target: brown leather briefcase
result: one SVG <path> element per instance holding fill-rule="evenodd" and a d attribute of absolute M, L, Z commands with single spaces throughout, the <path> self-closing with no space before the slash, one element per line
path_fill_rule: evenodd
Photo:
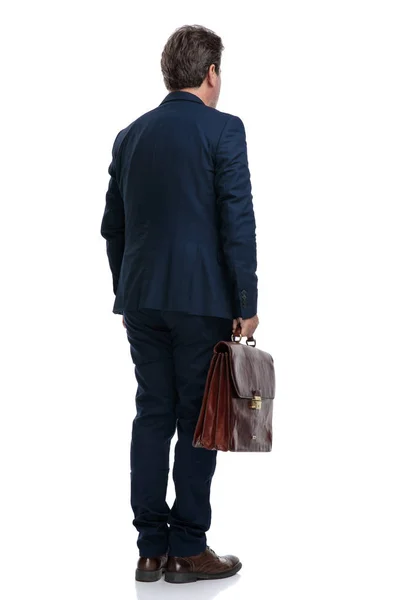
<path fill-rule="evenodd" d="M 256 343 L 254 338 L 248 338 L 245 345 L 240 343 L 241 336 L 239 341 L 220 341 L 215 345 L 209 369 L 200 413 L 193 440 L 193 446 L 213 450 L 227 451 L 268 452 L 272 450 L 272 430 L 273 400 L 275 396 L 275 380 L 274 361 L 270 354 L 255 347 Z"/>

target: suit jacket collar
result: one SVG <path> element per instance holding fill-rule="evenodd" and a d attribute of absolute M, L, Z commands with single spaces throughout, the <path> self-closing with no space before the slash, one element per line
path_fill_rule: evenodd
<path fill-rule="evenodd" d="M 161 103 L 162 104 L 166 103 L 167 102 L 178 100 L 182 100 L 191 101 L 203 104 L 206 104 L 197 96 L 189 92 L 183 91 L 173 91 L 168 94 Z"/>

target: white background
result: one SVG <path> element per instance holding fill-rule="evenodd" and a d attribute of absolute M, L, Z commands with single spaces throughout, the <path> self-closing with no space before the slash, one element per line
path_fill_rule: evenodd
<path fill-rule="evenodd" d="M 200 2 L 58 1 L 12 2 L 2 10 L 1 211 L 1 491 L 1 594 L 4 599 L 182 599 L 304 598 L 308 600 L 399 599 L 399 533 L 399 217 L 399 32 L 398 3 L 381 0 Z M 100 225 L 104 206 L 112 144 L 118 131 L 166 97 L 159 64 L 163 44 L 177 26 L 198 23 L 213 29 L 223 38 L 222 89 L 218 109 L 239 115 L 245 122 L 258 232 L 259 318 L 258 345 L 273 355 L 276 369 L 273 452 L 261 455 L 220 454 L 212 489 L 213 522 L 207 541 L 219 553 L 238 553 L 244 565 L 240 574 L 228 580 L 184 585 L 135 584 L 136 538 L 129 501 L 129 451 L 136 385 L 127 341 L 120 317 L 111 313 L 114 296 Z"/>

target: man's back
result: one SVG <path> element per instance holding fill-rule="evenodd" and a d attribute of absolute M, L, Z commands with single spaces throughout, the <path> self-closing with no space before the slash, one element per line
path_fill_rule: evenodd
<path fill-rule="evenodd" d="M 108 238 L 110 264 L 115 266 L 114 279 L 115 302 L 113 311 L 122 314 L 124 308 L 152 308 L 231 318 L 256 314 L 257 291 L 255 226 L 244 128 L 240 119 L 207 106 L 197 95 L 183 91 L 169 93 L 157 108 L 143 115 L 119 133 L 114 143 L 110 187 L 107 195 L 110 210 L 105 212 L 101 233 Z M 110 228 L 120 236 L 119 222 L 124 229 L 124 245 L 115 235 L 114 244 L 110 239 Z"/>

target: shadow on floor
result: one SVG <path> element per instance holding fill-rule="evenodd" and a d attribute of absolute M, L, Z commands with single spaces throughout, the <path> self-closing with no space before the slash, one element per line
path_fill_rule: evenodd
<path fill-rule="evenodd" d="M 155 583 L 144 583 L 135 581 L 136 597 L 139 600 L 155 600 L 159 599 L 166 600 L 194 600 L 212 600 L 217 597 L 219 593 L 239 583 L 241 578 L 240 573 L 225 579 L 203 581 L 201 580 L 193 583 L 181 584 L 172 584 L 166 583 L 163 579 Z"/>

